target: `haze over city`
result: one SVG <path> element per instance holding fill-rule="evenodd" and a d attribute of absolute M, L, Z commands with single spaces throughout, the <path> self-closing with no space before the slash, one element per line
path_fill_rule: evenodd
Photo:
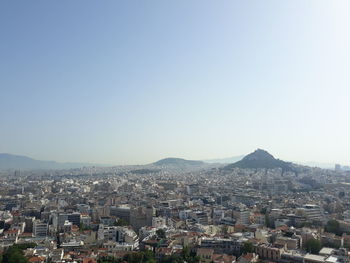
<path fill-rule="evenodd" d="M 0 152 L 24 155 L 43 160 L 116 164 L 146 164 L 168 156 L 197 160 L 214 159 L 247 154 L 258 148 L 266 149 L 283 160 L 305 162 L 310 161 L 349 164 L 350 148 L 349 99 L 350 69 L 350 3 L 346 1 L 199 1 L 103 1 L 74 1 L 0 1 L 0 98 Z"/>

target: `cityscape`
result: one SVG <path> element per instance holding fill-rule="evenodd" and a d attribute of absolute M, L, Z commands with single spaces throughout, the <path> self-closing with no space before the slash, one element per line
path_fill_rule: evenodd
<path fill-rule="evenodd" d="M 57 0 L 0 0 L 0 263 L 350 263 L 350 4 L 349 0 Z"/>
<path fill-rule="evenodd" d="M 259 149 L 232 164 L 212 163 L 174 158 L 166 158 L 148 165 L 101 167 L 88 167 L 58 170 L 2 170 L 0 180 L 0 247 L 3 254 L 3 262 L 10 262 L 19 252 L 18 262 L 71 262 L 227 262 L 265 262 L 344 263 L 349 262 L 350 234 L 350 171 L 344 170 L 338 165 L 331 169 L 303 166 L 277 159 L 265 150 Z"/>

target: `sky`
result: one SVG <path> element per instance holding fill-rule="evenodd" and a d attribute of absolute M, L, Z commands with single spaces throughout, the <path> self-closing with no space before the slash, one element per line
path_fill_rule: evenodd
<path fill-rule="evenodd" d="M 297 0 L 289 1 L 271 0 L 217 1 L 207 0 L 145 1 L 123 0 L 63 0 L 59 1 L 37 0 L 2 0 L 0 7 L 0 152 L 24 155 L 43 160 L 121 164 L 138 164 L 149 163 L 165 157 L 180 157 L 190 159 L 202 159 L 221 158 L 246 154 L 258 148 L 266 149 L 276 157 L 290 161 L 314 161 L 332 163 L 350 164 L 350 47 L 350 2 L 346 0 Z"/>

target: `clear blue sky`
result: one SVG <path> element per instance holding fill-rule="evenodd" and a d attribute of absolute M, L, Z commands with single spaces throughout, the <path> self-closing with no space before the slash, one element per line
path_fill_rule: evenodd
<path fill-rule="evenodd" d="M 115 0 L 106 1 L 73 0 L 52 1 L 42 0 L 30 1 L 2 0 L 0 7 L 0 152 L 25 155 L 44 160 L 93 162 L 119 164 L 147 163 L 169 156 L 197 159 L 220 158 L 248 153 L 260 147 L 285 160 L 350 163 L 350 2 L 329 0 L 257 1 L 209 1 L 203 0 L 149 1 Z"/>

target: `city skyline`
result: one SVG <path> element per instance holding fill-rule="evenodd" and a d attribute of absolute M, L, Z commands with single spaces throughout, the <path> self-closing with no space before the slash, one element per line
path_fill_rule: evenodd
<path fill-rule="evenodd" d="M 349 3 L 345 1 L 264 1 L 240 2 L 224 1 L 219 4 L 209 1 L 187 1 L 165 2 L 161 1 L 133 2 L 106 1 L 102 4 L 90 1 L 76 1 L 65 4 L 46 1 L 2 1 L 0 5 L 1 34 L 0 39 L 0 86 L 2 100 L 0 104 L 0 152 L 29 156 L 36 159 L 64 162 L 88 162 L 118 164 L 148 163 L 167 157 L 178 157 L 197 160 L 214 159 L 246 154 L 258 148 L 266 149 L 281 160 L 306 162 L 311 161 L 349 165 L 350 147 L 348 118 L 350 111 L 348 102 L 350 78 L 347 70 L 350 65 Z"/>

